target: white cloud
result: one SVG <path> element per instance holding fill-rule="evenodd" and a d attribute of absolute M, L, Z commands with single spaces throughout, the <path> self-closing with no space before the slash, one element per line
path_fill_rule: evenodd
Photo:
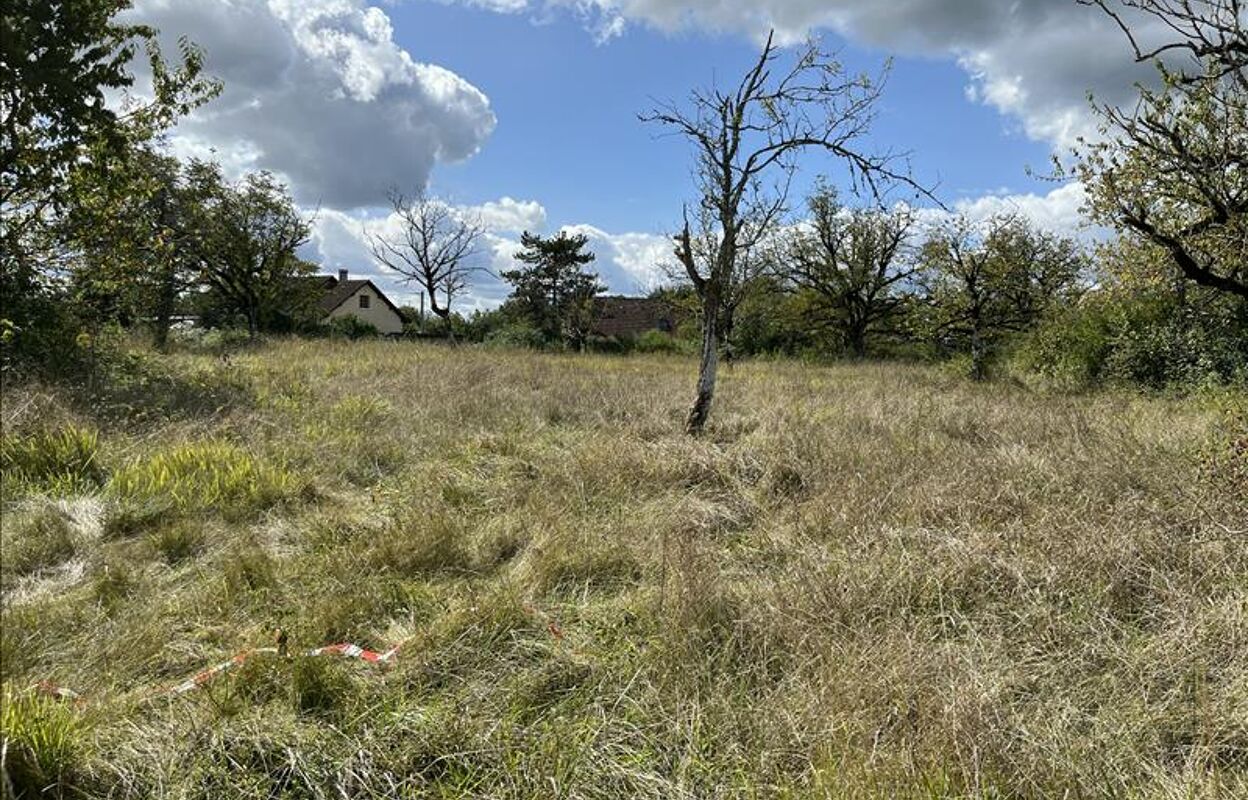
<path fill-rule="evenodd" d="M 505 196 L 496 201 L 491 201 L 466 209 L 479 218 L 488 231 L 500 233 L 518 233 L 523 231 L 540 232 L 546 225 L 546 209 L 536 201 L 521 201 Z"/>
<path fill-rule="evenodd" d="M 328 273 L 344 267 L 353 274 L 372 278 L 400 302 L 413 302 L 420 289 L 373 260 L 364 231 L 397 233 L 401 227 L 395 214 L 375 215 L 324 208 L 317 212 L 311 240 L 305 250 L 304 256 L 320 263 Z M 482 270 L 474 276 L 470 290 L 458 301 L 464 309 L 496 307 L 507 296 L 508 288 L 497 276 L 504 270 L 514 269 L 520 264 L 513 257 L 520 248 L 518 233 L 525 230 L 536 232 L 543 229 L 547 216 L 544 208 L 538 201 L 523 201 L 505 197 L 479 205 L 458 207 L 465 213 L 479 216 L 487 228 L 475 263 Z M 596 259 L 591 265 L 612 293 L 642 294 L 660 284 L 664 278 L 659 264 L 670 254 L 671 245 L 668 237 L 646 233 L 630 232 L 613 234 L 591 225 L 579 224 L 562 227 L 568 233 L 586 235 Z"/>
<path fill-rule="evenodd" d="M 1071 182 L 1062 185 L 1043 195 L 1031 193 L 1002 195 L 996 194 L 958 202 L 955 206 L 956 211 L 976 220 L 982 220 L 997 214 L 1014 213 L 1023 216 L 1040 228 L 1073 237 L 1082 237 L 1091 231 L 1080 212 L 1086 198 L 1085 186 L 1078 182 Z"/>
<path fill-rule="evenodd" d="M 390 20 L 383 10 L 356 0 L 236 0 L 229 3 L 192 0 L 139 0 L 129 17 L 157 27 L 168 50 L 182 35 L 206 49 L 206 71 L 224 80 L 224 93 L 180 123 L 171 140 L 177 153 L 210 153 L 232 170 L 265 168 L 285 176 L 300 202 L 346 208 L 380 204 L 392 183 L 407 188 L 425 185 L 434 164 L 462 160 L 474 154 L 496 126 L 488 98 L 463 78 L 441 67 L 417 62 L 394 41 Z"/>

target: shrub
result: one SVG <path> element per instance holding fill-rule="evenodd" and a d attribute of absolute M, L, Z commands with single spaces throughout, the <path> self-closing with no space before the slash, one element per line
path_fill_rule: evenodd
<path fill-rule="evenodd" d="M 1228 301 L 1207 298 L 1181 306 L 1173 296 L 1122 296 L 1107 292 L 1087 297 L 1083 302 L 1049 317 L 1022 339 L 1012 358 L 1013 366 L 1025 373 L 1038 375 L 1064 388 L 1078 388 L 1102 382 L 1114 382 L 1155 388 L 1190 388 L 1211 384 L 1228 384 L 1248 380 L 1248 325 L 1244 318 L 1245 310 Z"/>
<path fill-rule="evenodd" d="M 499 328 L 489 333 L 484 340 L 488 346 L 502 348 L 514 348 L 543 349 L 548 345 L 541 332 L 529 326 L 520 324 L 511 324 Z"/>
<path fill-rule="evenodd" d="M 353 315 L 348 315 L 343 317 L 334 318 L 324 325 L 322 329 L 324 334 L 333 337 L 353 339 L 372 338 L 380 336 L 379 330 L 372 324 L 364 321 Z"/>
<path fill-rule="evenodd" d="M 1110 335 L 1110 320 L 1100 307 L 1090 303 L 1084 306 L 1065 309 L 1044 319 L 1022 342 L 1013 355 L 1013 366 L 1021 372 L 1038 375 L 1062 388 L 1084 388 L 1097 382 L 1103 374 L 1106 360 L 1112 350 Z"/>
<path fill-rule="evenodd" d="M 72 425 L 54 431 L 39 431 L 22 436 L 4 436 L 0 441 L 0 469 L 3 473 L 3 491 L 6 499 L 32 491 L 46 491 L 52 494 L 64 495 L 86 491 L 99 486 L 106 477 L 98 456 L 98 434 L 94 430 L 78 428 Z"/>
<path fill-rule="evenodd" d="M 236 518 L 272 506 L 297 492 L 293 476 L 282 468 L 267 465 L 232 443 L 216 440 L 177 445 L 159 452 L 149 458 L 133 461 L 117 471 L 109 484 L 109 491 L 124 501 L 167 501 L 175 509 L 181 511 L 216 509 L 228 518 Z"/>
<path fill-rule="evenodd" d="M 636 337 L 633 348 L 636 352 L 645 353 L 685 353 L 690 351 L 687 343 L 679 340 L 670 334 L 659 330 L 648 330 Z"/>
<path fill-rule="evenodd" d="M 41 798 L 66 796 L 66 790 L 72 790 L 81 770 L 84 749 L 85 725 L 75 710 L 60 699 L 28 692 L 19 692 L 7 685 L 3 691 L 3 702 L 0 711 L 0 734 L 6 750 L 4 777 L 13 790 L 16 798 Z"/>

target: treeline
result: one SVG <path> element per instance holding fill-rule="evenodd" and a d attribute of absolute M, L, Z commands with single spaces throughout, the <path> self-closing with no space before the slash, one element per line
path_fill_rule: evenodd
<path fill-rule="evenodd" d="M 830 189 L 820 187 L 808 200 L 805 222 L 778 230 L 721 314 L 722 352 L 728 358 L 780 355 L 810 359 L 881 358 L 956 362 L 971 377 L 984 378 L 994 373 L 1023 374 L 1070 388 L 1109 382 L 1165 387 L 1248 382 L 1248 304 L 1233 295 L 1186 281 L 1163 250 L 1127 233 L 1093 246 L 1041 229 L 1020 215 L 1000 214 L 976 221 L 961 215 L 922 220 L 912 208 L 845 208 Z M 634 339 L 593 336 L 592 297 L 596 277 L 570 258 L 539 260 L 542 252 L 582 253 L 584 238 L 566 237 L 562 247 L 540 237 L 526 236 L 532 267 L 508 274 L 518 288 L 500 309 L 421 324 L 413 308 L 411 331 L 440 336 L 449 330 L 460 340 L 550 349 L 696 352 L 700 333 L 697 292 L 685 281 L 651 294 L 671 305 L 682 322 L 671 335 L 654 331 Z"/>
<path fill-rule="evenodd" d="M 0 231 L 0 367 L 7 373 L 36 371 L 52 375 L 71 375 L 94 360 L 100 335 L 114 328 L 143 328 L 163 348 L 175 321 L 188 315 L 215 325 L 239 325 L 251 331 L 292 329 L 304 323 L 310 294 L 296 278 L 316 271 L 295 254 L 309 236 L 312 222 L 297 208 L 286 187 L 270 174 L 258 171 L 231 182 L 216 162 L 194 159 L 184 162 L 165 153 L 163 136 L 176 121 L 220 93 L 220 83 L 203 75 L 203 53 L 183 39 L 177 59 L 165 59 L 150 28 L 115 21 L 130 4 L 121 0 L 73 0 L 57 3 L 17 0 L 4 10 L 0 77 L 4 90 L 0 185 L 3 225 Z M 135 87 L 134 59 L 144 50 L 151 86 Z"/>

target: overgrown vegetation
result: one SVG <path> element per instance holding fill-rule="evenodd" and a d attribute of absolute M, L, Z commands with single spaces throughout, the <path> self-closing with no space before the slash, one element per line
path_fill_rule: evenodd
<path fill-rule="evenodd" d="M 1185 398 L 1104 392 L 1073 396 L 967 379 L 922 365 L 743 362 L 721 376 L 720 412 L 700 440 L 679 433 L 691 360 L 664 355 L 622 358 L 403 343 L 292 340 L 249 349 L 226 366 L 220 380 L 252 386 L 255 401 L 165 423 L 99 421 L 102 480 L 54 502 L 34 483 L 4 505 L 0 648 L 10 772 L 93 796 L 220 795 L 687 797 L 1234 797 L 1248 791 L 1245 652 L 1248 397 L 1211 388 Z M 340 640 L 379 650 L 404 642 L 393 666 L 261 654 L 186 696 L 152 694 L 240 651 L 271 645 L 277 627 L 288 632 L 291 654 Z M 6 387 L 5 431 L 60 414 L 60 389 Z M 83 692 L 83 703 L 38 696 L 25 688 L 45 680 Z M 178 355 L 176 369 L 202 375 L 216 355 Z"/>

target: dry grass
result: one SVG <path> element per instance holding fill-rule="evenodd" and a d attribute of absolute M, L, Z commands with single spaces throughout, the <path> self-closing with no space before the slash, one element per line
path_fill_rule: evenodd
<path fill-rule="evenodd" d="M 1245 397 L 1160 398 L 1037 394 L 1009 385 L 976 386 L 926 367 L 745 363 L 726 373 L 709 436 L 696 442 L 678 434 L 694 364 L 675 357 L 565 357 L 405 344 L 290 342 L 238 356 L 225 379 L 253 400 L 160 421 L 99 425 L 105 517 L 91 536 L 44 498 L 11 499 L 4 511 L 3 681 L 12 689 L 46 678 L 88 694 L 58 752 L 74 754 L 63 780 L 89 795 L 356 797 L 1062 797 L 1209 798 L 1248 796 L 1248 556 Z M 411 636 L 394 667 L 267 658 L 180 699 L 152 699 L 149 692 L 244 648 L 266 645 L 281 625 L 300 649 L 344 638 L 375 649 Z M 5 435 L 24 436 L 73 405 L 53 391 L 16 388 L 5 395 Z M 179 355 L 173 369 L 201 376 L 214 369 L 203 356 Z M 28 740 L 39 719 L 15 720 Z"/>

